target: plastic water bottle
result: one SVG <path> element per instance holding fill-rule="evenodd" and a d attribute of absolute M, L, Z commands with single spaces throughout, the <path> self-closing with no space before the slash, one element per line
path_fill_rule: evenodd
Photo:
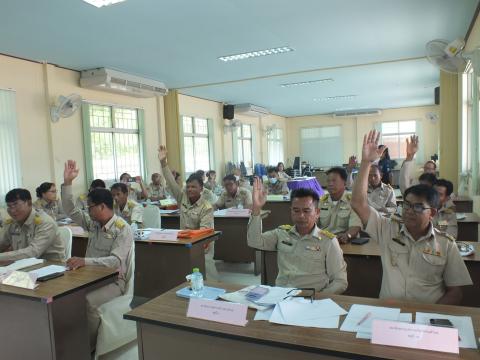
<path fill-rule="evenodd" d="M 192 297 L 202 297 L 203 295 L 204 284 L 203 281 L 203 276 L 201 272 L 200 273 L 199 268 L 193 268 L 193 272 L 191 276 Z"/>

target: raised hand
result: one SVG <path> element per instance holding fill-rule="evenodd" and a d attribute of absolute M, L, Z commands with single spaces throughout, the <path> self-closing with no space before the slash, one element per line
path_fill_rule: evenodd
<path fill-rule="evenodd" d="M 349 157 L 349 161 L 348 163 L 347 170 L 348 172 L 352 172 L 352 171 L 357 165 L 357 159 L 355 155 L 353 155 Z"/>
<path fill-rule="evenodd" d="M 367 160 L 365 161 L 373 162 L 380 158 L 385 150 L 385 146 L 378 147 L 379 140 L 380 136 L 380 132 L 373 130 L 368 133 L 368 135 L 364 135 L 364 138 L 362 150 L 362 160 Z"/>
<path fill-rule="evenodd" d="M 167 150 L 166 146 L 162 145 L 160 145 L 158 149 L 158 158 L 162 164 L 162 166 L 166 165 L 167 161 Z"/>
<path fill-rule="evenodd" d="M 417 152 L 419 147 L 419 143 L 418 136 L 412 135 L 409 140 L 409 138 L 406 139 L 406 156 L 407 160 L 412 160 L 414 156 Z"/>
<path fill-rule="evenodd" d="M 71 185 L 73 180 L 77 177 L 79 173 L 79 169 L 76 166 L 76 162 L 73 160 L 69 160 L 65 163 L 64 172 L 64 184 L 67 185 Z"/>
<path fill-rule="evenodd" d="M 253 205 L 252 208 L 252 213 L 257 216 L 260 212 L 260 211 L 265 204 L 267 199 L 267 194 L 265 189 L 260 179 L 261 178 L 255 177 L 254 180 L 252 198 Z"/>

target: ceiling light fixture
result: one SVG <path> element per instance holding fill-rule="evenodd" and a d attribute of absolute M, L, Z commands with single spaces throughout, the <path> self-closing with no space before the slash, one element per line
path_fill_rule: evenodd
<path fill-rule="evenodd" d="M 334 80 L 331 78 L 324 78 L 326 79 L 322 79 L 307 81 L 291 83 L 288 83 L 280 84 L 280 86 L 286 88 L 299 86 L 312 85 L 318 84 L 325 83 L 333 82 Z"/>
<path fill-rule="evenodd" d="M 127 1 L 125 0 L 82 0 L 85 2 L 98 8 L 99 8 L 116 4 L 122 2 Z"/>
<path fill-rule="evenodd" d="M 333 96 L 322 98 L 314 98 L 313 101 L 328 101 L 347 100 L 351 100 L 357 96 L 358 95 L 343 95 L 339 96 Z"/>
<path fill-rule="evenodd" d="M 237 60 L 241 60 L 258 57 L 262 56 L 275 55 L 293 51 L 295 50 L 289 47 L 277 47 L 279 48 L 274 48 L 249 52 L 243 53 L 224 56 L 219 57 L 218 59 L 225 62 L 233 61 Z"/>

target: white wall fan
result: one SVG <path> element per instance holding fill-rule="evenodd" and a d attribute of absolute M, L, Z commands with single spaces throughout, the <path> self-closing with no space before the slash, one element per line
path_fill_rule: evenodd
<path fill-rule="evenodd" d="M 429 62 L 444 72 L 455 74 L 462 73 L 465 69 L 467 65 L 467 60 L 464 55 L 463 50 L 465 46 L 465 42 L 461 39 L 457 39 L 451 42 L 441 39 L 438 39 L 427 42 L 426 46 L 426 56 Z"/>
<path fill-rule="evenodd" d="M 224 119 L 224 132 L 227 133 L 227 131 L 234 131 L 239 127 L 243 124 L 242 123 L 240 120 L 236 119 L 228 120 L 229 119 Z"/>
<path fill-rule="evenodd" d="M 82 99 L 80 95 L 76 94 L 72 94 L 68 96 L 60 96 L 57 100 L 56 105 L 51 106 L 50 111 L 51 121 L 55 123 L 59 121 L 60 118 L 66 118 L 72 116 L 78 109 L 81 105 Z"/>

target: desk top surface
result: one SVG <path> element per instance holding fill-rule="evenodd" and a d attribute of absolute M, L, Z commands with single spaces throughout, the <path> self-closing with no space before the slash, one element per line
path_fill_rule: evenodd
<path fill-rule="evenodd" d="M 196 319 L 186 317 L 188 301 L 175 295 L 175 291 L 187 285 L 183 284 L 178 287 L 136 308 L 124 316 L 129 319 L 141 322 L 146 322 L 162 326 L 178 328 L 188 331 L 205 333 L 214 336 L 227 336 L 246 341 L 251 341 L 300 349 L 318 351 L 324 350 L 352 354 L 382 358 L 435 360 L 442 359 L 479 359 L 478 350 L 466 349 L 460 349 L 460 355 L 456 355 L 430 351 L 391 347 L 371 344 L 368 340 L 356 339 L 354 333 L 340 331 L 339 329 L 321 329 L 278 325 L 263 321 L 252 321 L 256 311 L 249 308 L 247 317 L 249 321 L 245 327 L 236 326 Z M 407 302 L 336 295 L 326 296 L 319 294 L 317 298 L 325 298 L 329 297 L 347 310 L 354 304 L 364 304 L 377 306 L 400 307 L 403 312 L 409 312 L 414 314 L 418 311 L 466 316 L 471 316 L 477 337 L 480 330 L 480 308 L 475 308 Z M 244 287 L 223 283 L 210 283 L 209 285 L 225 288 L 229 291 L 234 291 Z M 342 316 L 340 320 L 341 324 L 346 316 Z"/>
<path fill-rule="evenodd" d="M 204 241 L 207 240 L 212 239 L 215 241 L 223 233 L 220 231 L 214 231 L 213 233 L 206 235 L 196 236 L 188 239 L 182 238 L 180 238 L 174 241 L 164 240 L 160 241 L 142 240 L 135 240 L 136 244 L 143 243 L 152 244 L 156 244 L 160 245 L 164 244 L 173 245 L 192 245 L 198 242 Z"/>
<path fill-rule="evenodd" d="M 214 218 L 215 220 L 224 219 L 230 219 L 228 220 L 237 219 L 242 219 L 248 221 L 250 217 L 250 215 L 246 216 L 239 216 L 219 215 L 215 215 Z M 181 214 L 177 213 L 160 214 L 162 218 L 179 218 Z M 271 212 L 270 210 L 262 210 L 261 212 L 261 216 L 262 218 L 266 218 Z"/>
<path fill-rule="evenodd" d="M 33 290 L 26 289 L 5 285 L 0 285 L 0 295 L 11 295 L 30 298 L 36 300 L 48 303 L 57 298 L 107 279 L 115 279 L 118 274 L 118 270 L 101 266 L 86 266 L 76 270 L 66 271 L 63 276 L 44 282 L 39 284 L 37 288 Z M 28 271 L 53 264 L 61 264 L 52 262 L 45 262 L 45 263 L 24 269 L 21 271 Z"/>

